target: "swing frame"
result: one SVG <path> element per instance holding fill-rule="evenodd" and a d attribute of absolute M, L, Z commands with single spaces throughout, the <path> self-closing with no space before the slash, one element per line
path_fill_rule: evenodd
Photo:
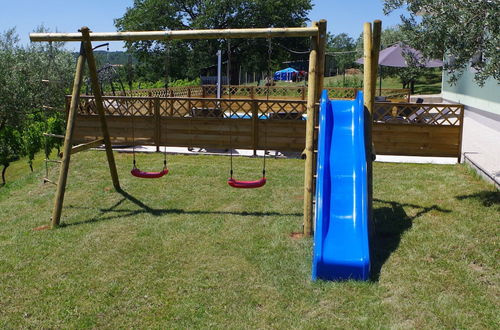
<path fill-rule="evenodd" d="M 98 80 L 95 58 L 92 49 L 92 41 L 129 41 L 152 40 L 201 39 L 214 39 L 261 38 L 294 37 L 311 38 L 311 50 L 309 56 L 307 111 L 306 138 L 304 153 L 306 157 L 305 164 L 304 187 L 304 208 L 303 231 L 304 236 L 312 235 L 313 202 L 315 178 L 317 125 L 318 104 L 323 84 L 325 61 L 326 31 L 327 23 L 325 19 L 314 23 L 309 27 L 285 28 L 266 28 L 207 30 L 152 31 L 92 33 L 88 27 L 82 27 L 78 33 L 30 33 L 31 42 L 80 42 L 81 45 L 76 67 L 71 102 L 68 114 L 62 161 L 51 220 L 51 228 L 57 228 L 60 223 L 72 150 L 72 143 L 77 110 L 79 104 L 83 73 L 86 61 L 88 66 L 91 83 L 99 116 L 109 169 L 114 187 L 117 191 L 121 190 L 102 100 L 102 95 Z"/>

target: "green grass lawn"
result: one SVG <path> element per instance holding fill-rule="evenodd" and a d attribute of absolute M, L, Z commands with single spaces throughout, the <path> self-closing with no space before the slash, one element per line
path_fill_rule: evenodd
<path fill-rule="evenodd" d="M 58 230 L 35 231 L 31 229 L 49 222 L 55 187 L 41 185 L 42 168 L 36 167 L 35 173 L 22 177 L 0 189 L 0 328 L 334 328 L 497 328 L 499 323 L 498 249 L 500 202 L 499 192 L 475 176 L 463 165 L 413 165 L 378 163 L 374 165 L 375 263 L 371 282 L 310 282 L 312 239 L 292 239 L 289 234 L 302 229 L 303 160 L 279 159 L 268 161 L 268 185 L 259 190 L 236 190 L 225 185 L 230 158 L 211 156 L 169 156 L 171 174 L 159 180 L 142 180 L 129 176 L 131 154 L 116 154 L 124 193 L 117 193 L 112 188 L 103 152 L 88 151 L 73 156 L 63 215 L 64 226 Z M 261 159 L 235 158 L 236 178 L 253 179 L 259 176 Z M 139 166 L 145 170 L 155 170 L 162 166 L 161 154 L 139 155 Z"/>
<path fill-rule="evenodd" d="M 441 71 L 438 69 L 426 69 L 424 73 L 416 80 L 414 94 L 437 94 L 441 93 Z M 382 88 L 397 89 L 402 89 L 402 84 L 398 77 L 386 77 L 382 79 Z M 345 78 L 341 75 L 330 77 L 325 77 L 325 86 L 340 86 Z M 362 87 L 363 81 L 363 75 L 346 76 L 347 83 L 351 82 L 357 85 L 352 87 Z M 376 85 L 379 89 L 380 81 L 377 77 Z"/>

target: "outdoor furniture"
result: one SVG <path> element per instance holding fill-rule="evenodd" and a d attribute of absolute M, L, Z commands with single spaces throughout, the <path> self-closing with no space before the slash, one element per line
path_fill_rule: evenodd
<path fill-rule="evenodd" d="M 427 113 L 427 109 L 423 108 L 421 108 L 412 114 L 408 117 L 409 122 L 414 123 L 426 123 L 428 120 L 427 116 L 422 116 Z"/>
<path fill-rule="evenodd" d="M 223 113 L 222 109 L 218 108 L 198 108 L 195 107 L 191 108 L 191 116 L 194 117 L 202 117 L 219 118 L 223 118 L 224 113 Z"/>
<path fill-rule="evenodd" d="M 375 96 L 375 102 L 391 102 L 384 96 Z"/>
<path fill-rule="evenodd" d="M 283 112 L 271 113 L 270 112 L 269 119 L 286 119 L 299 120 L 303 120 L 302 113 L 296 112 L 298 111 L 294 111 L 292 112 Z"/>

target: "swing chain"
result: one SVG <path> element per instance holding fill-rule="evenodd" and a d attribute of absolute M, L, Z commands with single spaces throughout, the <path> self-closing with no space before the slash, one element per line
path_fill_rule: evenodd
<path fill-rule="evenodd" d="M 231 99 L 230 86 L 230 76 L 231 54 L 231 39 L 227 39 L 227 56 L 226 75 L 227 83 L 228 97 L 229 101 Z M 233 176 L 233 158 L 232 137 L 232 125 L 230 122 L 229 127 L 230 135 L 229 133 L 230 145 L 230 177 L 232 180 Z M 231 119 L 231 108 L 230 106 L 229 119 Z"/>
<path fill-rule="evenodd" d="M 272 39 L 268 37 L 268 63 L 267 82 L 266 99 L 268 106 L 268 111 L 269 109 L 269 99 L 271 80 L 270 75 L 271 77 L 271 69 L 272 43 Z M 263 165 L 263 169 L 262 173 L 264 178 L 266 175 L 266 167 L 267 145 L 267 125 L 264 125 L 264 133 L 265 137 L 264 142 L 264 152 Z"/>
<path fill-rule="evenodd" d="M 166 74 L 165 80 L 166 98 L 168 99 L 169 95 L 168 89 L 169 87 L 169 81 L 170 77 L 169 73 L 170 67 L 170 45 L 167 40 L 166 45 L 166 55 L 165 72 L 165 76 Z M 165 133 L 164 157 L 163 163 L 164 165 L 164 169 L 167 169 L 167 145 L 166 136 L 167 136 Z M 165 121 L 166 124 L 169 121 Z M 168 105 L 168 100 L 167 102 Z"/>

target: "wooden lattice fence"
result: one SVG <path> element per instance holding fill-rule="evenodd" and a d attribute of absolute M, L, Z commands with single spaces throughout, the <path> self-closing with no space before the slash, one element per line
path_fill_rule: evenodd
<path fill-rule="evenodd" d="M 130 145 L 134 143 L 139 144 L 176 146 L 225 148 L 274 149 L 286 151 L 302 151 L 305 144 L 306 102 L 302 100 L 266 98 L 261 95 L 263 89 L 253 89 L 260 96 L 230 95 L 226 98 L 219 99 L 204 97 L 105 97 L 103 102 L 113 143 Z M 373 116 L 373 140 L 377 154 L 386 155 L 443 156 L 460 157 L 463 116 L 463 105 L 455 104 L 418 104 L 385 102 L 376 104 Z M 92 96 L 81 96 L 75 133 L 75 142 L 83 142 L 100 137 L 99 124 L 95 102 Z M 232 90 L 232 94 L 244 93 L 245 89 Z"/>
<path fill-rule="evenodd" d="M 225 148 L 272 149 L 288 151 L 303 151 L 305 136 L 305 101 L 295 100 L 261 100 L 239 99 L 177 98 L 139 97 L 125 97 L 105 97 L 103 102 L 106 114 L 109 118 L 108 123 L 111 139 L 114 144 L 134 144 L 180 146 L 208 148 Z M 74 136 L 74 143 L 100 138 L 100 124 L 93 96 L 81 96 Z"/>
<path fill-rule="evenodd" d="M 373 118 L 373 141 L 377 154 L 394 155 L 433 156 L 460 157 L 462 136 L 464 106 L 460 104 L 432 104 L 398 103 L 384 102 L 386 103 L 375 103 Z"/>

